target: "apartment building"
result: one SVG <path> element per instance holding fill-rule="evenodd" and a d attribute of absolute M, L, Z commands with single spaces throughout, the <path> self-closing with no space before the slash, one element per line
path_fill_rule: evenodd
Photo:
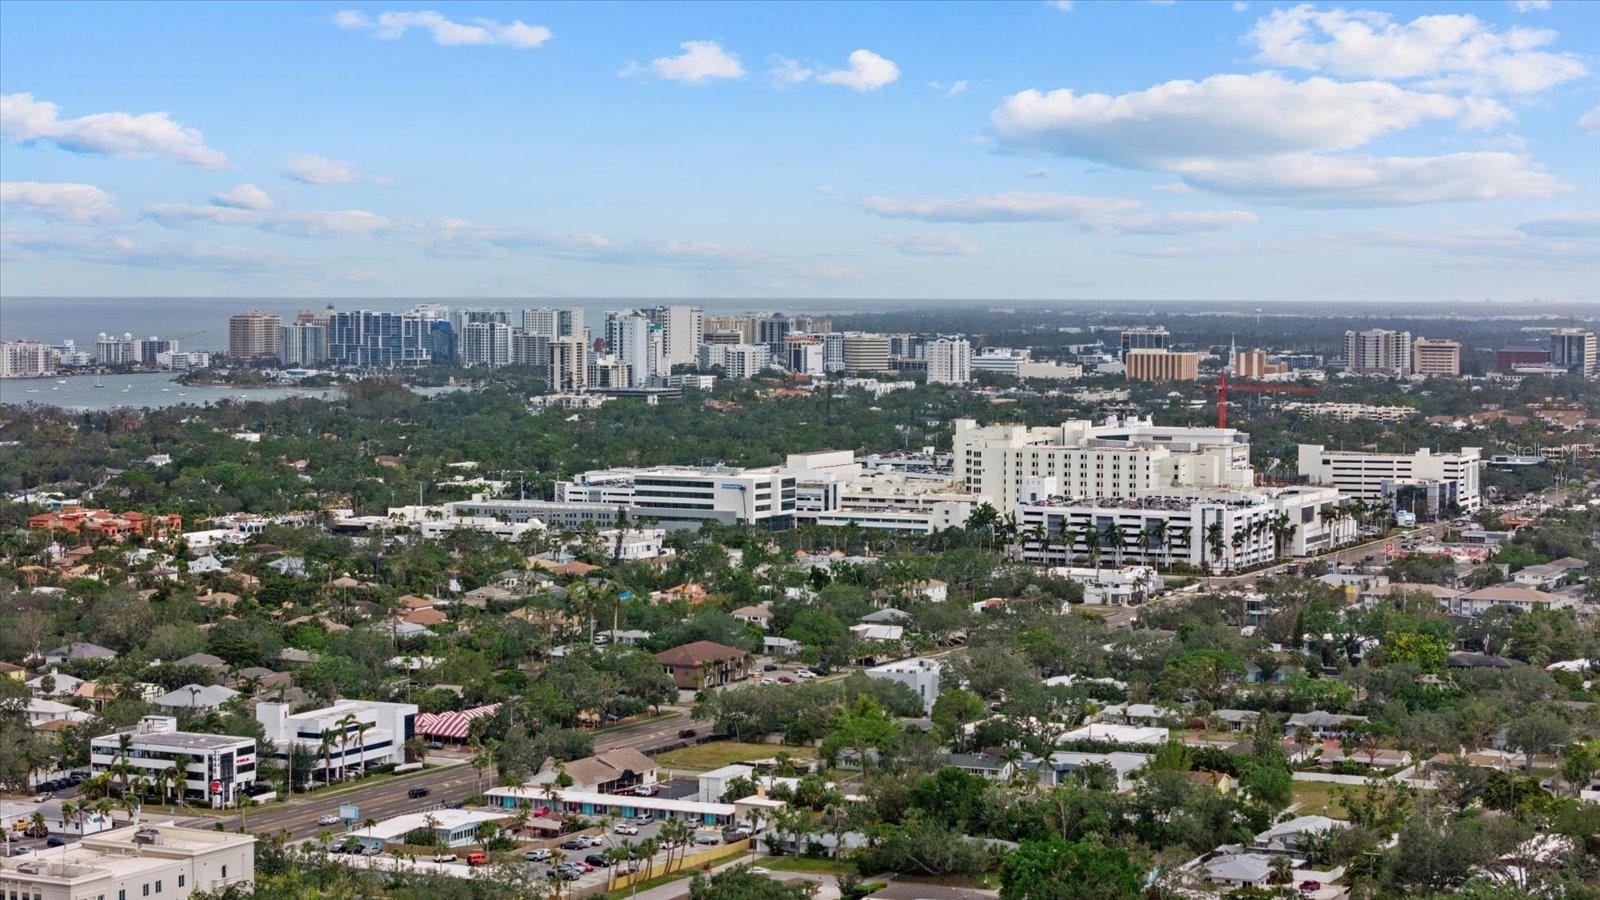
<path fill-rule="evenodd" d="M 92 738 L 90 748 L 90 769 L 97 774 L 109 771 L 120 762 L 130 767 L 138 777 L 151 777 L 183 765 L 182 791 L 186 797 L 207 802 L 214 807 L 232 807 L 257 777 L 256 743 L 253 738 L 178 731 L 176 718 L 164 716 L 144 716 L 132 731 L 114 733 Z M 120 744 L 128 738 L 128 749 L 124 752 Z"/>
<path fill-rule="evenodd" d="M 925 356 L 927 364 L 927 381 L 931 384 L 965 385 L 971 381 L 972 361 L 971 344 L 964 338 L 949 339 L 941 338 L 925 344 Z"/>
<path fill-rule="evenodd" d="M 294 774 L 297 780 L 328 780 L 349 769 L 405 762 L 404 743 L 416 735 L 415 721 L 419 711 L 414 704 L 354 700 L 345 700 L 324 708 L 292 714 L 288 703 L 261 702 L 256 705 L 256 717 L 263 727 L 265 739 L 271 742 L 277 760 L 288 760 L 291 746 L 297 745 L 310 751 L 316 757 L 311 772 Z M 333 739 L 327 744 L 323 743 L 325 734 Z"/>
<path fill-rule="evenodd" d="M 255 310 L 231 316 L 229 320 L 229 335 L 228 356 L 242 359 L 266 357 L 274 358 L 279 356 L 282 320 L 280 316 Z"/>
<path fill-rule="evenodd" d="M 953 422 L 953 476 L 970 492 L 984 497 L 1001 509 L 1010 509 L 1020 499 L 1023 480 L 1038 477 L 1056 477 L 1062 495 L 1081 498 L 1142 496 L 1177 487 L 1239 489 L 1254 485 L 1254 473 L 1249 460 L 1248 434 L 1235 429 L 1156 426 L 1147 418 L 1112 416 L 1099 425 L 1086 420 L 1072 420 L 1055 427 L 1028 427 L 1017 425 L 978 426 L 974 419 L 958 419 Z"/>
<path fill-rule="evenodd" d="M 531 334 L 543 336 L 552 340 L 560 338 L 575 338 L 581 340 L 585 339 L 584 312 L 581 308 L 532 308 L 521 311 L 522 330 Z"/>
<path fill-rule="evenodd" d="M 696 307 L 675 305 L 671 306 L 656 306 L 650 312 L 650 319 L 662 328 L 666 368 L 669 372 L 673 365 L 697 365 L 699 348 L 703 341 L 705 329 L 705 315 L 703 310 Z"/>
<path fill-rule="evenodd" d="M 942 663 L 934 659 L 915 657 L 879 665 L 868 669 L 864 672 L 868 678 L 896 682 L 904 685 L 921 698 L 925 711 L 930 713 L 941 690 Z"/>
<path fill-rule="evenodd" d="M 450 330 L 449 322 L 412 314 L 359 310 L 333 313 L 329 318 L 328 349 L 329 361 L 336 365 L 360 368 L 388 368 L 426 366 L 434 360 L 435 348 L 433 322 L 441 325 L 447 338 Z"/>
<path fill-rule="evenodd" d="M 1297 412 L 1303 415 L 1347 422 L 1362 420 L 1395 423 L 1406 421 L 1420 414 L 1420 410 L 1414 407 L 1402 406 L 1386 406 L 1352 403 L 1311 403 L 1295 401 L 1282 404 L 1281 409 L 1290 412 Z"/>
<path fill-rule="evenodd" d="M 1458 341 L 1418 337 L 1413 344 L 1413 362 L 1415 374 L 1427 376 L 1439 376 L 1456 377 L 1460 375 L 1461 346 Z"/>
<path fill-rule="evenodd" d="M 144 900 L 148 898 L 183 900 L 198 891 L 216 895 L 230 889 L 247 888 L 254 882 L 255 837 L 247 834 L 149 824 L 122 828 L 83 837 L 82 841 L 11 858 L 0 858 L 0 898 L 7 900 Z"/>
<path fill-rule="evenodd" d="M 1176 352 L 1160 349 L 1129 349 L 1124 356 L 1125 375 L 1128 380 L 1151 381 L 1192 381 L 1198 378 L 1201 354 L 1197 352 Z"/>
<path fill-rule="evenodd" d="M 548 347 L 549 357 L 547 383 L 548 389 L 555 393 L 581 393 L 587 389 L 590 351 L 586 341 L 577 337 L 561 337 L 550 341 Z"/>
<path fill-rule="evenodd" d="M 462 366 L 502 367 L 511 364 L 513 330 L 509 323 L 501 321 L 471 321 L 460 326 L 456 332 L 456 360 Z"/>
<path fill-rule="evenodd" d="M 279 360 L 283 365 L 293 367 L 313 367 L 326 362 L 328 355 L 328 328 L 325 323 L 310 321 L 297 321 L 280 327 L 280 345 Z"/>
<path fill-rule="evenodd" d="M 1330 450 L 1321 445 L 1300 444 L 1298 450 L 1298 473 L 1314 484 L 1332 485 L 1348 496 L 1368 502 L 1378 502 L 1394 496 L 1398 486 L 1422 485 L 1432 482 L 1448 484 L 1456 505 L 1463 511 L 1472 512 L 1481 507 L 1480 482 L 1481 448 L 1465 447 L 1455 453 L 1436 453 L 1426 447 L 1411 454 L 1399 454 Z"/>
<path fill-rule="evenodd" d="M 52 375 L 56 372 L 56 354 L 48 347 L 39 341 L 0 341 L 0 378 L 13 378 L 36 377 Z"/>
<path fill-rule="evenodd" d="M 1290 372 L 1288 363 L 1270 361 L 1267 352 L 1262 349 L 1250 349 L 1233 351 L 1231 363 L 1233 374 L 1242 379 L 1260 379 L 1266 376 L 1284 374 Z"/>
<path fill-rule="evenodd" d="M 1410 332 L 1381 329 L 1372 329 L 1361 331 L 1346 331 L 1345 336 L 1345 369 L 1352 372 L 1401 376 L 1409 374 L 1413 371 L 1413 344 Z"/>
<path fill-rule="evenodd" d="M 606 323 L 606 345 L 608 352 L 628 367 L 628 381 L 626 385 L 611 386 L 644 387 L 657 383 L 653 380 L 669 374 L 671 365 L 666 356 L 665 330 L 662 325 L 643 313 L 634 311 L 609 316 Z"/>
<path fill-rule="evenodd" d="M 551 344 L 554 339 L 547 335 L 530 331 L 524 327 L 512 331 L 510 339 L 510 365 L 529 367 L 538 370 L 548 370 L 551 358 Z"/>
<path fill-rule="evenodd" d="M 773 358 L 770 348 L 764 344 L 702 344 L 699 353 L 699 365 L 703 370 L 720 369 L 725 377 L 736 380 L 746 380 L 771 367 Z"/>
<path fill-rule="evenodd" d="M 1119 566 L 1130 564 L 1166 568 L 1178 562 L 1215 571 L 1255 566 L 1319 552 L 1348 539 L 1354 532 L 1349 520 L 1333 518 L 1331 511 L 1341 500 L 1338 490 L 1318 487 L 1263 488 L 1247 491 L 1175 490 L 1156 495 L 1118 499 L 1074 500 L 1050 493 L 1053 479 L 1039 479 L 1013 508 L 1022 534 L 1018 555 L 1027 562 L 1058 567 L 1097 557 Z"/>

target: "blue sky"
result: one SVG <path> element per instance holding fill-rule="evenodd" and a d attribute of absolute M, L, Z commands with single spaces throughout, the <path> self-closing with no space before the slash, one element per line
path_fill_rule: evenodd
<path fill-rule="evenodd" d="M 675 296 L 702 297 L 1157 298 L 1292 300 L 1600 300 L 1600 4 L 1571 1 L 1367 4 L 1040 2 L 977 4 L 140 4 L 6 3 L 0 9 L 1 295 Z"/>

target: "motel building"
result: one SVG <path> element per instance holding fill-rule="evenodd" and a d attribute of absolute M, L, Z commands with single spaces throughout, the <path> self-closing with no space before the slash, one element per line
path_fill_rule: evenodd
<path fill-rule="evenodd" d="M 520 807 L 547 808 L 553 812 L 594 818 L 610 815 L 627 818 L 648 818 L 658 821 L 678 819 L 698 827 L 717 827 L 735 824 L 739 811 L 734 803 L 712 803 L 693 800 L 635 796 L 630 794 L 609 794 L 550 789 L 544 786 L 497 787 L 485 792 L 486 803 L 511 811 Z"/>

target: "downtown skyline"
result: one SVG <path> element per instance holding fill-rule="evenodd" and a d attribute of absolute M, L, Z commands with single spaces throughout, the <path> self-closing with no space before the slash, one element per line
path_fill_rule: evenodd
<path fill-rule="evenodd" d="M 1600 94 L 1595 79 L 1600 13 L 1583 3 L 1398 4 L 1134 3 L 642 5 L 514 4 L 307 4 L 188 6 L 6 3 L 0 33 L 0 160 L 3 164 L 0 296 L 255 296 L 1005 298 L 1599 301 Z"/>

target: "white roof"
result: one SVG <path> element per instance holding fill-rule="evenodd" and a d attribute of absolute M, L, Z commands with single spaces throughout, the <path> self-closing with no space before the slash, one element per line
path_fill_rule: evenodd
<path fill-rule="evenodd" d="M 623 806 L 632 808 L 701 815 L 707 814 L 730 817 L 736 813 L 734 804 L 705 802 L 657 797 L 645 797 L 624 794 L 620 795 L 564 790 L 554 791 L 556 800 L 564 803 L 587 804 L 604 807 Z M 495 787 L 485 792 L 485 796 L 524 799 L 537 804 L 547 800 L 549 793 L 544 786 Z"/>
<path fill-rule="evenodd" d="M 391 841 L 418 829 L 429 827 L 428 822 L 429 817 L 435 820 L 435 828 L 452 832 L 465 825 L 475 826 L 482 823 L 503 820 L 510 816 L 503 810 L 490 812 L 474 810 L 441 808 L 429 812 L 403 814 L 351 832 L 355 836 Z"/>
<path fill-rule="evenodd" d="M 1165 743 L 1170 735 L 1166 728 L 1151 726 L 1131 726 L 1112 723 L 1090 723 L 1060 735 L 1060 741 L 1089 740 L 1137 744 L 1154 744 Z"/>
<path fill-rule="evenodd" d="M 726 779 L 737 777 L 750 777 L 754 772 L 754 768 L 750 766 L 741 764 L 730 764 L 713 770 L 702 773 L 699 778 Z"/>

